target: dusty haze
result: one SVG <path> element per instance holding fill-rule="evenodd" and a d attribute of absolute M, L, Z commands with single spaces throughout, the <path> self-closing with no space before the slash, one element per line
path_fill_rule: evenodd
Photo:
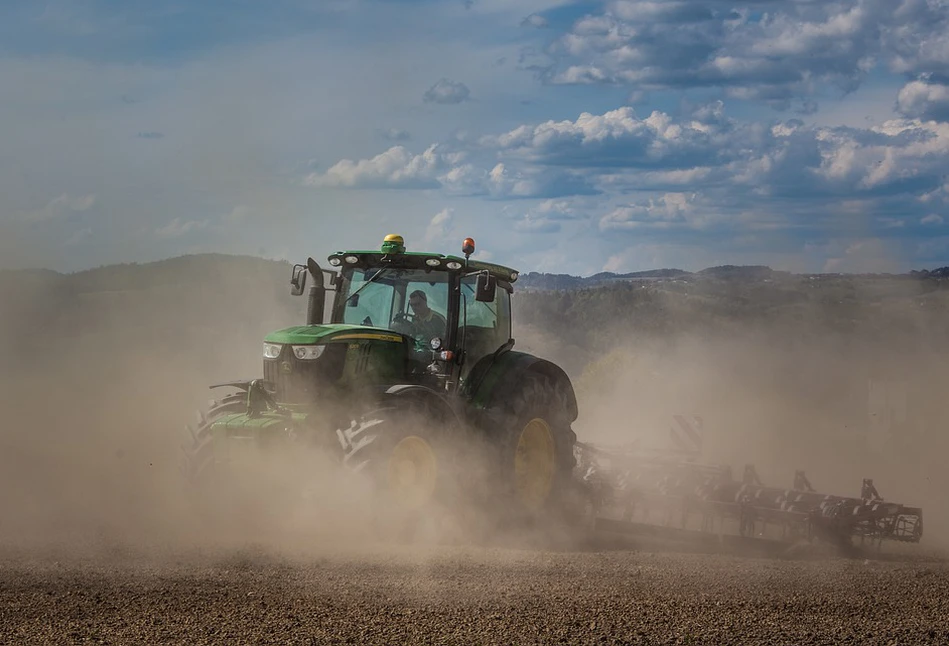
<path fill-rule="evenodd" d="M 183 428 L 212 395 L 208 383 L 260 375 L 260 342 L 267 331 L 302 321 L 305 300 L 288 295 L 289 265 L 247 258 L 202 257 L 141 266 L 110 267 L 65 277 L 43 272 L 0 273 L 2 294 L 0 402 L 3 406 L 0 464 L 0 542 L 10 546 L 96 554 L 128 549 L 236 548 L 254 540 L 308 550 L 352 548 L 361 544 L 365 519 L 355 511 L 363 497 L 357 483 L 339 483 L 315 457 L 308 465 L 310 498 L 272 499 L 212 527 L 200 520 L 184 494 L 177 470 Z M 884 498 L 924 506 L 927 545 L 945 544 L 948 511 L 941 497 L 949 482 L 942 462 L 949 449 L 945 431 L 946 349 L 940 326 L 947 292 L 923 295 L 909 282 L 880 310 L 873 294 L 858 294 L 860 323 L 847 330 L 831 329 L 813 307 L 774 313 L 766 320 L 733 322 L 724 314 L 716 324 L 682 326 L 640 334 L 635 320 L 598 320 L 608 345 L 581 343 L 534 323 L 514 325 L 519 349 L 533 350 L 567 367 L 580 397 L 581 417 L 575 425 L 579 438 L 594 442 L 663 444 L 672 413 L 701 415 L 704 420 L 706 459 L 735 467 L 754 462 L 765 484 L 789 486 L 795 469 L 804 469 L 818 491 L 857 496 L 862 477 L 872 477 Z M 867 440 L 867 379 L 872 375 L 890 375 L 907 382 L 919 401 L 902 436 Z M 689 298 L 662 297 L 661 315 L 677 322 L 708 316 L 701 287 L 693 287 Z M 279 484 L 290 472 L 285 464 L 260 464 L 262 481 Z"/>

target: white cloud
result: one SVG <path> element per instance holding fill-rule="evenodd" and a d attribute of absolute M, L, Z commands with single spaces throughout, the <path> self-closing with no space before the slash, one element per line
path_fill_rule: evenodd
<path fill-rule="evenodd" d="M 183 220 L 180 218 L 174 218 L 171 222 L 154 230 L 154 234 L 157 238 L 164 239 L 171 239 L 183 237 L 190 233 L 206 228 L 209 222 L 205 220 L 195 221 L 197 220 Z"/>
<path fill-rule="evenodd" d="M 450 208 L 445 208 L 434 215 L 431 219 L 427 227 L 423 240 L 424 244 L 429 245 L 437 243 L 443 243 L 448 236 L 452 223 L 454 213 L 454 209 Z"/>
<path fill-rule="evenodd" d="M 92 208 L 96 202 L 96 195 L 92 194 L 77 196 L 63 194 L 51 200 L 41 209 L 25 213 L 22 219 L 34 222 L 40 222 L 58 219 L 74 213 L 85 212 Z"/>
<path fill-rule="evenodd" d="M 438 81 L 425 92 L 423 96 L 423 101 L 427 103 L 450 104 L 457 104 L 469 100 L 470 96 L 470 89 L 463 83 L 457 82 L 444 78 Z"/>
<path fill-rule="evenodd" d="M 258 214 L 251 206 L 241 204 L 236 206 L 221 218 L 226 223 L 235 224 L 246 223 Z"/>
<path fill-rule="evenodd" d="M 372 158 L 357 161 L 343 160 L 335 164 L 323 174 L 315 173 L 304 179 L 306 185 L 346 188 L 444 189 L 448 194 L 500 198 L 554 197 L 562 195 L 587 194 L 594 192 L 582 176 L 566 172 L 543 172 L 538 169 L 510 169 L 498 162 L 489 169 L 465 161 L 467 154 L 463 151 L 439 153 L 436 143 L 420 155 L 413 155 L 401 146 L 394 147 Z"/>
<path fill-rule="evenodd" d="M 906 117 L 926 120 L 949 121 L 949 85 L 937 84 L 917 80 L 906 84 L 899 92 L 897 99 L 898 110 Z"/>
<path fill-rule="evenodd" d="M 514 225 L 515 230 L 524 232 L 545 233 L 555 233 L 561 231 L 564 222 L 579 220 L 586 218 L 591 206 L 581 198 L 573 198 L 565 199 L 546 199 L 527 211 Z"/>
<path fill-rule="evenodd" d="M 900 72 L 949 71 L 949 6 L 939 0 L 839 0 L 832 2 L 761 1 L 737 4 L 716 0 L 664 1 L 620 0 L 606 3 L 601 13 L 581 17 L 551 47 L 552 61 L 545 78 L 556 83 L 623 83 L 640 90 L 721 87 L 732 97 L 765 102 L 775 108 L 786 109 L 799 100 L 804 110 L 814 110 L 814 103 L 809 99 L 826 91 L 851 92 L 860 85 L 872 70 L 883 63 Z"/>
<path fill-rule="evenodd" d="M 561 223 L 540 217 L 537 217 L 531 214 L 527 214 L 524 218 L 516 222 L 514 226 L 515 230 L 528 233 L 556 233 L 561 231 Z"/>
<path fill-rule="evenodd" d="M 407 141 L 411 139 L 411 135 L 407 130 L 399 128 L 388 128 L 380 132 L 382 137 L 390 141 Z"/>
<path fill-rule="evenodd" d="M 439 188 L 447 196 L 478 196 L 501 200 L 520 198 L 571 198 L 582 195 L 601 195 L 608 207 L 594 216 L 602 233 L 630 230 L 703 230 L 727 224 L 760 230 L 788 230 L 796 219 L 811 226 L 829 225 L 838 217 L 867 219 L 867 225 L 882 230 L 915 227 L 939 202 L 949 205 L 949 192 L 944 191 L 944 169 L 949 163 L 949 124 L 897 118 L 869 128 L 815 126 L 794 119 L 768 124 L 737 121 L 726 116 L 721 102 L 700 106 L 680 118 L 655 110 L 642 119 L 628 106 L 600 114 L 582 113 L 576 119 L 525 124 L 496 135 L 481 136 L 477 141 L 454 141 L 451 152 L 437 152 L 435 145 L 419 156 L 398 147 L 369 160 L 340 162 L 314 181 L 318 184 L 357 187 L 386 186 L 409 188 Z M 517 230 L 555 233 L 569 214 L 556 212 L 553 202 L 511 215 Z M 622 199 L 631 191 L 640 193 L 636 200 Z"/>
<path fill-rule="evenodd" d="M 503 156 L 539 163 L 558 165 L 614 167 L 693 167 L 702 165 L 720 154 L 732 124 L 719 118 L 702 121 L 694 119 L 678 123 L 668 114 L 654 110 L 648 117 L 639 118 L 631 107 L 624 107 L 597 115 L 584 112 L 574 121 L 549 121 L 533 126 L 521 126 L 499 136 L 482 138 L 483 144 L 497 146 Z"/>
<path fill-rule="evenodd" d="M 931 213 L 925 216 L 920 219 L 920 223 L 924 225 L 942 225 L 944 222 L 944 218 L 940 215 Z"/>
<path fill-rule="evenodd" d="M 531 14 L 524 18 L 521 24 L 522 27 L 545 28 L 549 27 L 549 20 L 538 14 Z"/>
<path fill-rule="evenodd" d="M 611 84 L 617 82 L 617 78 L 612 74 L 599 67 L 592 65 L 571 65 L 561 72 L 552 77 L 552 82 L 559 84 L 585 85 L 602 84 Z"/>
<path fill-rule="evenodd" d="M 651 198 L 643 202 L 623 205 L 615 208 L 601 218 L 599 224 L 601 230 L 625 230 L 643 228 L 663 229 L 678 225 L 698 228 L 707 223 L 704 218 L 694 218 L 696 194 L 668 193 L 656 198 Z"/>
<path fill-rule="evenodd" d="M 323 174 L 315 173 L 304 179 L 305 184 L 316 186 L 356 188 L 435 188 L 440 185 L 437 179 L 438 172 L 448 170 L 450 166 L 449 160 L 439 152 L 437 144 L 431 146 L 419 155 L 414 155 L 402 146 L 396 146 L 370 159 L 356 161 L 342 160 L 336 163 Z"/>
<path fill-rule="evenodd" d="M 92 228 L 88 227 L 77 230 L 73 233 L 65 243 L 68 246 L 78 245 L 89 239 L 93 234 Z"/>

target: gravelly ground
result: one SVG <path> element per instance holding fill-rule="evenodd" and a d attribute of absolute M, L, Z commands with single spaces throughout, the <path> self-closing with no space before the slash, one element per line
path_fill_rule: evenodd
<path fill-rule="evenodd" d="M 612 550 L 595 552 L 542 552 L 510 549 L 434 548 L 425 551 L 391 550 L 305 557 L 251 550 L 216 556 L 186 555 L 78 559 L 30 556 L 8 551 L 0 554 L 0 642 L 5 644 L 88 643 L 117 644 L 272 644 L 441 643 L 502 644 L 612 643 L 795 644 L 949 644 L 949 565 L 933 559 L 900 562 L 839 559 L 797 561 Z"/>

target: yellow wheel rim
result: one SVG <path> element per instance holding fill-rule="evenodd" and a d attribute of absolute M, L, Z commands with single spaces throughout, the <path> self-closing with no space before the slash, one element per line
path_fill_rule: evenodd
<path fill-rule="evenodd" d="M 408 436 L 399 441 L 391 453 L 388 464 L 388 479 L 389 489 L 397 503 L 408 509 L 417 509 L 429 501 L 434 493 L 437 475 L 437 459 L 429 443 L 423 438 L 416 436 Z"/>
<path fill-rule="evenodd" d="M 534 418 L 527 423 L 521 432 L 515 454 L 515 485 L 518 497 L 530 509 L 538 509 L 546 502 L 552 487 L 555 470 L 555 446 L 552 432 L 546 421 L 540 418 Z"/>

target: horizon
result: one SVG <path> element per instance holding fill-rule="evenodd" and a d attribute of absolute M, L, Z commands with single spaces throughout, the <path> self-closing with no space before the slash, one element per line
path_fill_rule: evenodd
<path fill-rule="evenodd" d="M 521 270 L 516 267 L 521 279 L 532 274 L 554 276 L 565 276 L 570 278 L 589 279 L 601 275 L 609 275 L 621 277 L 633 274 L 646 274 L 654 272 L 675 271 L 693 275 L 717 269 L 735 268 L 740 269 L 765 269 L 769 271 L 797 276 L 821 275 L 834 276 L 908 276 L 914 274 L 931 273 L 949 269 L 949 265 L 920 268 L 913 268 L 899 272 L 798 272 L 781 270 L 765 265 L 745 265 L 724 264 L 705 267 L 695 270 L 686 270 L 676 267 L 657 267 L 627 272 L 618 272 L 602 271 L 589 274 L 574 274 L 552 271 L 539 271 L 532 269 Z M 127 261 L 97 265 L 65 271 L 60 271 L 46 267 L 0 268 L 0 272 L 49 272 L 64 276 L 70 276 L 100 270 L 128 266 L 146 266 L 190 258 L 221 256 L 229 258 L 280 263 L 291 265 L 300 263 L 304 259 L 296 261 L 284 258 L 277 258 L 247 254 L 219 252 L 200 252 L 172 256 L 145 261 Z"/>
<path fill-rule="evenodd" d="M 386 233 L 400 232 L 412 249 L 470 236 L 479 241 L 479 259 L 513 258 L 542 272 L 582 275 L 679 267 L 688 272 L 721 265 L 760 265 L 794 273 L 904 273 L 922 266 L 949 266 L 949 55 L 949 5 L 912 0 L 898 6 L 871 1 L 721 0 L 529 0 L 516 6 L 494 0 L 362 0 L 252 4 L 163 2 L 114 4 L 101 0 L 38 3 L 14 0 L 0 8 L 0 83 L 18 89 L 0 108 L 0 268 L 35 266 L 39 257 L 57 272 L 205 252 L 280 257 L 324 256 L 338 247 L 375 247 Z"/>

